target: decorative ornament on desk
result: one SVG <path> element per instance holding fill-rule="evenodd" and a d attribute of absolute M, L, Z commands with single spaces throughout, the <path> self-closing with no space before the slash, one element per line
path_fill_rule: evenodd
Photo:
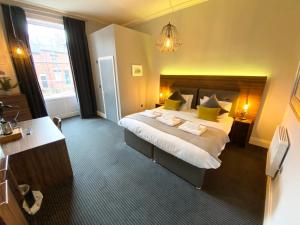
<path fill-rule="evenodd" d="M 156 43 L 156 45 L 158 48 L 160 52 L 164 53 L 171 52 L 175 52 L 182 44 L 182 42 L 180 41 L 178 32 L 176 26 L 172 24 L 170 22 L 164 26 L 161 31 L 160 36 Z M 173 15 L 174 11 L 172 3 L 172 1 L 170 0 L 169 2 L 171 10 L 171 15 Z"/>
<path fill-rule="evenodd" d="M 0 94 L 9 95 L 11 94 L 11 90 L 17 87 L 19 83 L 11 84 L 11 80 L 13 80 L 9 77 L 11 76 L 6 75 L 5 72 L 1 71 L 0 72 L 0 91 L 3 93 L 0 93 Z"/>

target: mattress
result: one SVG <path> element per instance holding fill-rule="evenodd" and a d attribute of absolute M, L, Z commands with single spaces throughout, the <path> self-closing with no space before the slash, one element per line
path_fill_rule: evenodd
<path fill-rule="evenodd" d="M 164 132 L 144 123 L 140 121 L 125 117 L 119 121 L 119 125 L 127 129 L 139 137 L 163 150 L 172 155 L 190 164 L 200 168 L 211 169 L 216 169 L 221 165 L 221 161 L 214 158 L 209 153 L 202 149 L 196 146 L 177 137 Z M 229 134 L 233 121 L 233 117 L 226 117 L 221 119 L 217 122 L 213 122 L 200 119 L 196 117 L 196 110 L 192 110 L 189 112 L 180 111 L 166 110 L 162 108 L 158 108 L 153 111 L 163 112 L 161 113 L 173 115 L 184 120 L 194 122 L 199 122 L 206 126 L 211 127 L 222 130 L 228 134 Z M 224 151 L 225 144 L 222 149 Z"/>

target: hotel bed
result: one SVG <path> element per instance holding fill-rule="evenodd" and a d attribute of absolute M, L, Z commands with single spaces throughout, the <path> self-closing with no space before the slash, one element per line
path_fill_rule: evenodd
<path fill-rule="evenodd" d="M 221 165 L 220 161 L 211 155 L 205 150 L 179 137 L 156 128 L 142 121 L 137 120 L 131 116 L 122 118 L 119 123 L 119 124 L 140 138 L 152 144 L 170 154 L 194 166 L 201 168 L 209 169 L 213 168 L 216 169 Z M 217 122 L 213 122 L 200 119 L 196 118 L 196 110 L 192 109 L 191 112 L 177 111 L 170 110 L 166 110 L 162 108 L 157 108 L 159 109 L 154 109 L 154 111 L 170 115 L 173 115 L 185 121 L 198 122 L 205 126 L 218 129 L 226 133 L 227 138 L 233 122 L 233 118 L 229 116 L 221 119 Z M 225 148 L 225 144 L 220 145 L 220 152 Z M 229 141 L 228 137 L 224 142 Z M 200 138 L 202 135 L 198 137 L 194 135 L 196 138 Z"/>
<path fill-rule="evenodd" d="M 136 113 L 123 118 L 119 121 L 119 125 L 125 128 L 125 140 L 127 144 L 168 169 L 177 175 L 186 180 L 198 188 L 201 188 L 206 169 L 216 169 L 222 164 L 218 157 L 224 149 L 227 142 L 229 142 L 229 135 L 233 121 L 232 116 L 227 116 L 220 118 L 215 122 L 200 119 L 196 117 L 196 106 L 200 103 L 200 99 L 205 96 L 209 96 L 213 94 L 217 94 L 218 99 L 235 102 L 240 92 L 232 91 L 225 91 L 202 89 L 192 88 L 174 87 L 174 90 L 178 90 L 183 94 L 193 95 L 193 99 L 191 105 L 192 109 L 188 111 L 180 111 L 166 110 L 162 107 L 152 110 L 165 114 L 173 115 L 185 121 L 200 123 L 208 128 L 208 131 L 200 136 L 192 135 L 193 137 L 189 136 L 190 139 L 183 137 L 185 134 L 178 134 L 177 128 L 166 128 L 164 124 L 163 128 L 156 122 L 144 119 Z M 196 138 L 204 140 L 205 143 L 201 143 L 197 145 L 188 141 Z M 208 145 L 214 145 L 214 151 L 207 151 Z"/>

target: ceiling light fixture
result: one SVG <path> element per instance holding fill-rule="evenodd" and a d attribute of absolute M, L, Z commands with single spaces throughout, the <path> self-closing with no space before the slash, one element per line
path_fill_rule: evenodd
<path fill-rule="evenodd" d="M 169 22 L 168 24 L 163 27 L 159 38 L 156 43 L 157 48 L 158 46 L 159 51 L 164 53 L 167 52 L 175 52 L 182 44 L 182 43 L 179 38 L 178 32 L 176 26 L 172 24 Z M 172 16 L 174 13 L 174 9 L 171 0 L 169 0 L 170 7 L 172 11 L 171 14 Z"/>
<path fill-rule="evenodd" d="M 15 30 L 14 23 L 12 19 L 11 7 L 9 4 L 9 14 L 12 25 L 13 34 L 14 36 L 13 45 L 11 49 L 11 55 L 15 58 L 24 58 L 30 55 L 30 51 L 29 50 L 25 44 L 21 39 L 17 38 L 17 36 Z"/>

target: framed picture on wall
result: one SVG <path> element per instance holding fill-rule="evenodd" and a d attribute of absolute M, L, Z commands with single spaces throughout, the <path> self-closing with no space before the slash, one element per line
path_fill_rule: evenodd
<path fill-rule="evenodd" d="M 143 70 L 142 65 L 132 65 L 132 76 L 143 76 Z"/>
<path fill-rule="evenodd" d="M 291 107 L 293 110 L 295 114 L 298 119 L 299 123 L 300 121 L 300 62 L 298 68 L 297 72 L 296 81 L 294 85 L 294 87 L 291 98 L 290 103 Z"/>

